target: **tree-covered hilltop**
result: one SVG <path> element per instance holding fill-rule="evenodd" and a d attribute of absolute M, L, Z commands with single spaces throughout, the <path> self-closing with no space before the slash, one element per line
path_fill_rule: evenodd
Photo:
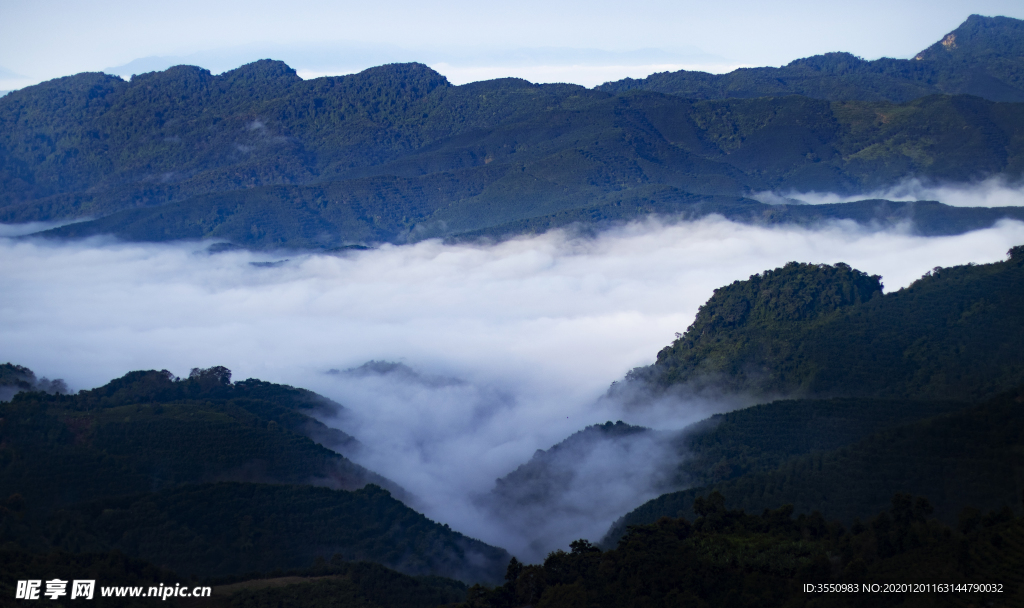
<path fill-rule="evenodd" d="M 580 535 L 596 535 L 604 532 L 613 521 L 645 499 L 686 486 L 672 484 L 675 455 L 671 443 L 671 434 L 620 422 L 591 425 L 545 450 L 537 450 L 529 460 L 495 481 L 494 487 L 487 493 L 473 498 L 478 509 L 517 543 L 509 548 L 522 560 L 538 560 L 553 548 L 569 542 Z"/>
<path fill-rule="evenodd" d="M 15 394 L 25 391 L 39 391 L 47 393 L 68 393 L 68 387 L 62 379 L 51 380 L 45 377 L 37 379 L 33 371 L 26 367 L 9 363 L 0 364 L 0 402 L 7 401 Z"/>
<path fill-rule="evenodd" d="M 546 450 L 537 450 L 529 460 L 504 476 L 496 480 L 494 488 L 484 498 L 484 503 L 494 510 L 512 512 L 517 510 L 543 507 L 557 500 L 558 495 L 572 486 L 574 476 L 578 473 L 576 469 L 580 463 L 609 444 L 615 444 L 624 439 L 652 433 L 650 429 L 618 422 L 609 422 L 589 426 Z"/>
<path fill-rule="evenodd" d="M 353 490 L 372 482 L 404 494 L 396 485 L 309 438 L 331 436 L 329 429 L 305 413 L 325 400 L 311 392 L 252 379 L 231 384 L 229 370 L 217 367 L 195 371 L 189 379 L 174 379 L 168 372 L 134 371 L 101 387 L 71 395 L 22 392 L 0 407 L 0 497 L 20 493 L 36 517 L 43 517 L 55 508 L 90 500 L 214 480 L 265 481 L 322 485 Z"/>
<path fill-rule="evenodd" d="M 927 499 L 904 494 L 892 496 L 887 510 L 875 511 L 866 523 L 856 522 L 848 528 L 815 512 L 794 517 L 792 504 L 762 511 L 760 515 L 728 508 L 721 494 L 713 493 L 700 499 L 696 518 L 661 518 L 655 523 L 631 527 L 615 548 L 604 552 L 583 539 L 572 543 L 571 552 L 555 551 L 540 565 L 523 565 L 514 560 L 508 566 L 504 585 L 495 589 L 471 588 L 465 608 L 514 608 L 524 606 L 543 608 L 643 606 L 647 607 L 708 606 L 762 607 L 767 606 L 909 606 L 1019 605 L 1024 599 L 1024 520 L 1008 509 L 966 517 L 956 531 L 931 518 L 932 508 Z M 862 584 L 953 584 L 953 589 L 864 590 Z M 804 591 L 806 585 L 848 585 L 840 589 Z M 998 584 L 1000 589 L 963 587 L 973 583 Z"/>
<path fill-rule="evenodd" d="M 9 497 L 10 508 L 0 509 L 0 541 L 34 553 L 61 549 L 75 554 L 118 551 L 184 575 L 211 576 L 309 567 L 316 557 L 340 553 L 348 559 L 374 560 L 406 573 L 453 576 L 471 582 L 492 580 L 499 575 L 508 554 L 428 520 L 398 500 L 409 498 L 400 487 L 328 448 L 355 448 L 355 439 L 310 417 L 321 406 L 337 411 L 341 406 L 307 390 L 250 379 L 232 383 L 229 369 L 215 367 L 195 370 L 182 380 L 165 371 L 134 371 L 101 387 L 71 395 L 24 390 L 0 406 L 0 496 Z M 23 377 L 28 369 L 8 366 Z"/>
<path fill-rule="evenodd" d="M 630 90 L 649 90 L 697 99 L 747 98 L 768 96 L 801 95 L 818 99 L 904 102 L 931 94 L 967 94 L 997 101 L 1024 102 L 1024 24 L 1018 19 L 972 15 L 954 31 L 909 60 L 885 58 L 867 61 L 848 53 L 836 52 L 796 60 L 781 68 L 743 68 L 721 75 L 692 71 L 662 72 L 640 79 L 628 78 L 598 86 L 598 90 L 619 93 Z"/>
<path fill-rule="evenodd" d="M 137 76 L 128 81 L 101 74 L 80 74 L 28 87 L 0 98 L 0 222 L 100 218 L 52 233 L 74 237 L 107 232 L 132 241 L 221 238 L 249 247 L 333 248 L 355 243 L 402 242 L 436 236 L 509 234 L 580 222 L 624 221 L 652 213 L 697 217 L 717 212 L 742 221 L 806 223 L 844 217 L 867 223 L 895 215 L 919 220 L 912 204 L 896 204 L 879 219 L 877 205 L 810 210 L 762 204 L 744 197 L 756 191 L 830 191 L 853 194 L 891 185 L 909 176 L 934 181 L 968 181 L 996 175 L 1018 180 L 1024 167 L 1024 113 L 1018 103 L 999 103 L 973 96 L 928 94 L 894 102 L 881 98 L 814 99 L 785 92 L 749 99 L 694 99 L 642 89 L 613 93 L 570 85 L 535 85 L 514 78 L 451 86 L 441 75 L 418 63 L 381 66 L 353 75 L 303 81 L 284 63 L 264 60 L 218 75 L 189 65 Z M 957 232 L 992 224 L 998 217 L 1020 217 L 1019 210 L 937 209 L 922 215 L 930 233 Z M 971 53 L 978 65 L 1001 66 L 1020 57 L 1012 44 Z M 955 52 L 974 47 L 965 34 Z"/>
<path fill-rule="evenodd" d="M 757 453 L 757 446 L 767 442 L 761 437 L 748 442 L 755 453 L 744 459 L 745 435 L 728 428 L 717 438 L 718 450 L 703 449 L 705 453 L 718 453 L 725 465 L 754 460 L 749 472 L 708 481 L 701 487 L 665 494 L 634 509 L 614 525 L 603 542 L 611 545 L 632 525 L 651 523 L 662 517 L 691 516 L 698 505 L 697 498 L 713 490 L 724 496 L 731 504 L 753 512 L 789 503 L 800 513 L 819 511 L 829 518 L 848 522 L 869 517 L 884 505 L 893 493 L 904 492 L 930 496 L 937 517 L 952 525 L 967 506 L 988 510 L 1016 504 L 1024 491 L 1024 459 L 1020 448 L 1024 443 L 1024 389 L 1017 389 L 961 411 L 952 403 L 946 413 L 935 407 L 936 415 L 900 425 L 882 424 L 879 431 L 837 448 L 801 452 L 797 449 L 786 459 L 785 448 L 776 450 L 775 463 Z M 764 405 L 754 418 L 761 420 L 766 436 L 774 429 L 783 430 L 788 422 L 786 403 Z M 928 409 L 912 402 L 890 406 L 925 414 Z M 713 434 L 704 434 L 715 443 Z"/>
<path fill-rule="evenodd" d="M 674 385 L 751 393 L 755 395 L 861 396 L 924 399 L 973 399 L 991 395 L 1024 383 L 1024 300 L 1020 299 L 1024 276 L 1024 247 L 1014 247 L 1005 262 L 934 269 L 908 287 L 882 295 L 880 277 L 872 277 L 841 264 L 835 266 L 792 263 L 719 289 L 699 310 L 695 322 L 669 346 L 660 351 L 655 364 L 631 371 L 626 381 L 648 383 L 666 389 Z"/>
<path fill-rule="evenodd" d="M 669 346 L 659 352 L 657 361 L 653 366 L 631 370 L 626 381 L 649 380 L 663 386 L 691 382 L 715 386 L 717 390 L 762 388 L 761 393 L 796 391 L 800 387 L 778 386 L 779 380 L 763 380 L 763 375 L 782 375 L 776 362 L 793 360 L 794 351 L 804 346 L 800 333 L 810 326 L 822 323 L 841 309 L 882 297 L 881 277 L 868 275 L 841 263 L 834 266 L 792 262 L 783 267 L 765 272 L 714 290 L 713 296 L 699 308 L 694 323 Z"/>

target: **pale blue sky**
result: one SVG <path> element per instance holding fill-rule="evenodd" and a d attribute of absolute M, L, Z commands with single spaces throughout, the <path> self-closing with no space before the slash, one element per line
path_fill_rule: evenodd
<path fill-rule="evenodd" d="M 283 58 L 306 76 L 353 71 L 389 61 L 421 61 L 433 66 L 456 83 L 513 74 L 537 81 L 571 81 L 591 86 L 608 79 L 683 67 L 721 72 L 742 65 L 780 65 L 799 57 L 842 49 L 867 58 L 911 56 L 957 26 L 971 13 L 1024 18 L 1024 3 L 1019 0 L 865 0 L 842 2 L 799 0 L 772 3 L 747 0 L 690 1 L 672 0 L 524 0 L 512 2 L 382 0 L 377 2 L 234 0 L 125 1 L 7 0 L 0 4 L 0 90 L 77 72 L 105 70 L 147 57 L 168 57 L 129 65 L 126 75 L 185 60 L 218 71 L 263 57 Z"/>

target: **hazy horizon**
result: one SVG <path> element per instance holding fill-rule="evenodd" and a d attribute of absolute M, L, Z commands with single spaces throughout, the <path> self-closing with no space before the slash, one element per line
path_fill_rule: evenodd
<path fill-rule="evenodd" d="M 741 0 L 713 4 L 646 0 L 641 5 L 583 4 L 575 0 L 502 6 L 456 3 L 437 6 L 399 0 L 355 7 L 314 0 L 295 2 L 284 12 L 270 2 L 243 3 L 233 0 L 211 3 L 188 0 L 150 5 L 110 0 L 80 6 L 48 0 L 37 2 L 10 1 L 0 6 L 0 90 L 16 89 L 50 79 L 86 71 L 102 71 L 135 63 L 159 67 L 161 58 L 184 59 L 218 73 L 261 58 L 283 59 L 305 76 L 350 74 L 382 63 L 416 61 L 427 63 L 457 83 L 500 77 L 520 77 L 536 82 L 571 82 L 588 86 L 628 76 L 641 78 L 655 71 L 691 69 L 720 73 L 741 66 L 779 66 L 798 58 L 843 50 L 870 59 L 884 57 L 908 58 L 940 39 L 974 13 L 1024 18 L 1024 6 L 1009 0 L 950 1 L 938 4 L 914 0 L 891 2 L 869 0 L 829 5 L 802 0 L 770 5 Z"/>

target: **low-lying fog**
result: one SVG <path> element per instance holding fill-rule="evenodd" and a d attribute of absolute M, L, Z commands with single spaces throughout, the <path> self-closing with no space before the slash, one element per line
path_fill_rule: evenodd
<path fill-rule="evenodd" d="M 532 561 L 580 536 L 597 541 L 614 518 L 653 496 L 645 481 L 656 462 L 642 454 L 593 460 L 608 473 L 604 479 L 591 470 L 572 491 L 601 509 L 575 510 L 563 520 L 544 522 L 542 538 L 526 538 L 522 522 L 506 526 L 479 512 L 473 500 L 539 449 L 546 449 L 587 425 L 618 419 L 662 429 L 676 429 L 726 405 L 681 402 L 666 409 L 624 411 L 612 401 L 594 402 L 632 367 L 652 362 L 656 352 L 686 328 L 714 288 L 790 261 L 844 263 L 882 277 L 887 290 L 899 289 L 934 267 L 1002 260 L 1009 247 L 1024 243 L 1024 223 L 1004 222 L 991 229 L 953 237 L 925 238 L 899 232 L 871 232 L 846 222 L 819 229 L 763 228 L 710 219 L 684 224 L 637 223 L 582 240 L 557 232 L 490 245 L 443 245 L 434 241 L 369 250 L 342 256 L 234 251 L 209 255 L 204 244 L 126 244 L 103 240 L 67 243 L 0 238 L 0 360 L 26 365 L 40 375 L 64 378 L 73 389 L 94 387 L 134 369 L 164 368 L 185 376 L 191 367 L 228 366 L 237 380 L 252 377 L 309 388 L 341 402 L 352 412 L 346 428 L 368 447 L 358 460 L 419 496 L 418 507 L 431 518 Z M 359 373 L 345 373 L 371 360 L 399 362 L 408 367 L 374 366 Z"/>
<path fill-rule="evenodd" d="M 795 201 L 808 204 L 823 204 L 840 203 L 871 199 L 883 199 L 893 201 L 939 201 L 947 205 L 961 207 L 993 207 L 1024 206 L 1024 184 L 1010 184 L 1002 175 L 996 175 L 975 183 L 937 183 L 914 178 L 905 179 L 894 185 L 871 192 L 849 195 L 841 195 L 829 192 L 804 192 L 790 191 L 782 193 L 768 191 L 756 193 L 750 197 L 767 204 L 791 203 Z"/>

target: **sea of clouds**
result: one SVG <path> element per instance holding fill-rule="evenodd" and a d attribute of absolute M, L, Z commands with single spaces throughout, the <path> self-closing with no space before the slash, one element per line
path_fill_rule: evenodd
<path fill-rule="evenodd" d="M 476 498 L 492 489 L 495 479 L 587 425 L 618 419 L 663 430 L 677 429 L 733 404 L 680 401 L 653 408 L 628 408 L 600 396 L 632 367 L 652 363 L 657 352 L 688 326 L 715 288 L 791 261 L 846 264 L 883 278 L 887 292 L 904 287 L 933 267 L 1003 260 L 1009 247 L 1024 243 L 1024 223 L 1005 221 L 987 230 L 949 237 L 919 237 L 908 231 L 871 231 L 845 221 L 814 229 L 752 226 L 711 218 L 687 223 L 637 222 L 586 239 L 558 231 L 494 244 L 447 245 L 434 241 L 334 255 L 287 252 L 208 251 L 209 243 L 131 244 L 105 239 L 65 242 L 0 236 L 0 360 L 28 366 L 39 375 L 64 378 L 73 389 L 90 388 L 136 369 L 165 369 L 185 376 L 191 367 L 227 366 L 238 380 L 251 377 L 308 388 L 344 404 L 345 415 L 327 419 L 357 436 L 366 448 L 356 457 L 362 464 L 398 482 L 418 498 L 415 506 L 433 519 L 532 561 L 580 536 L 597 541 L 614 518 L 654 496 L 655 489 L 636 485 L 659 461 L 641 456 L 595 455 L 573 496 L 603 506 L 592 513 L 577 508 L 567 520 L 541 522 L 542 538 L 524 538 L 522 522 L 507 527 L 479 509 Z M 403 363 L 404 368 L 371 367 L 368 373 L 346 373 L 371 360 Z"/>

